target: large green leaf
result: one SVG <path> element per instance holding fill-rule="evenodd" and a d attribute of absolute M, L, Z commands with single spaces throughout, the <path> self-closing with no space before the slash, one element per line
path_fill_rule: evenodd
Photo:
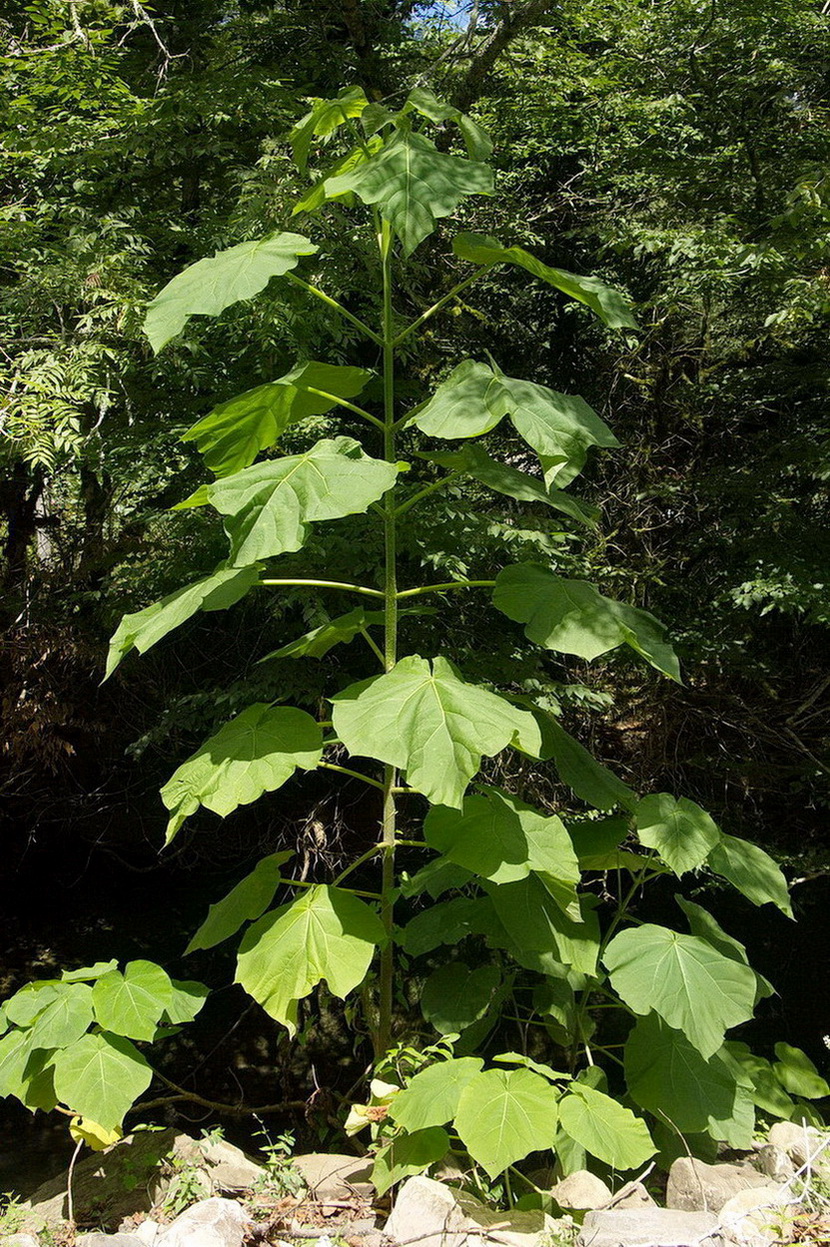
<path fill-rule="evenodd" d="M 489 890 L 496 913 L 510 938 L 522 950 L 545 953 L 554 952 L 558 961 L 590 976 L 595 975 L 599 948 L 599 923 L 593 911 L 584 899 L 579 921 L 574 921 L 567 916 L 535 875 L 513 883 L 491 886 Z"/>
<path fill-rule="evenodd" d="M 172 991 L 170 1000 L 166 1006 L 161 1020 L 162 1024 L 176 1026 L 190 1022 L 196 1017 L 201 1010 L 209 993 L 209 988 L 204 984 L 194 981 L 171 980 Z"/>
<path fill-rule="evenodd" d="M 561 779 L 582 800 L 600 810 L 610 809 L 619 805 L 631 810 L 636 802 L 636 796 L 630 788 L 612 772 L 596 760 L 590 752 L 561 727 L 555 716 L 544 712 L 537 712 L 542 732 L 542 760 L 553 760 Z"/>
<path fill-rule="evenodd" d="M 705 940 L 725 956 L 749 965 L 749 961 L 744 946 L 724 931 L 710 913 L 700 906 L 678 895 L 675 899 L 688 918 L 691 934 Z M 766 978 L 755 972 L 756 982 L 756 1002 L 775 994 L 775 990 Z"/>
<path fill-rule="evenodd" d="M 385 939 L 384 928 L 374 911 L 356 897 L 336 887 L 315 885 L 293 901 L 267 914 L 248 929 L 240 947 L 236 979 L 293 1037 L 296 1031 L 297 1005 L 324 978 L 332 994 L 343 998 L 363 981 L 377 945 Z"/>
<path fill-rule="evenodd" d="M 264 289 L 273 276 L 282 276 L 297 265 L 301 256 L 317 253 L 318 247 L 302 236 L 291 233 L 278 233 L 263 239 L 247 241 L 198 261 L 173 278 L 148 305 L 144 325 L 145 332 L 156 352 L 179 333 L 192 315 L 200 314 L 214 317 L 236 302 L 249 299 Z"/>
<path fill-rule="evenodd" d="M 0 1097 L 12 1096 L 23 1099 L 27 1082 L 27 1068 L 32 1056 L 32 1043 L 31 1034 L 28 1030 L 14 1029 L 0 1040 Z"/>
<path fill-rule="evenodd" d="M 341 91 L 337 97 L 331 99 L 312 97 L 310 111 L 293 127 L 288 136 L 296 163 L 301 170 L 306 167 L 311 142 L 314 137 L 327 138 L 351 119 L 360 117 L 369 103 L 361 87 L 349 87 Z"/>
<path fill-rule="evenodd" d="M 620 445 L 605 423 L 581 398 L 558 393 L 545 386 L 509 377 L 496 368 L 467 359 L 437 388 L 431 400 L 414 414 L 413 421 L 424 433 L 444 439 L 455 439 L 479 436 L 489 431 L 508 415 L 519 434 L 542 460 L 546 484 L 566 485 L 583 469 L 590 446 L 614 447 Z"/>
<path fill-rule="evenodd" d="M 368 139 L 365 144 L 355 148 L 330 166 L 293 207 L 292 216 L 302 212 L 315 213 L 324 203 L 338 201 L 350 204 L 353 200 L 353 196 L 349 190 L 338 194 L 330 194 L 329 183 L 339 176 L 350 172 L 366 163 L 383 145 L 383 140 L 376 136 Z"/>
<path fill-rule="evenodd" d="M 461 812 L 445 807 L 433 806 L 424 822 L 424 837 L 430 845 L 450 860 L 495 883 L 507 883 L 524 878 L 531 872 L 538 873 L 552 894 L 572 917 L 579 918 L 579 904 L 575 893 L 580 876 L 577 858 L 565 826 L 556 815 L 548 817 L 514 797 L 495 789 L 488 789 L 482 794 L 465 797 Z"/>
<path fill-rule="evenodd" d="M 597 511 L 578 501 L 561 489 L 547 487 L 545 482 L 517 469 L 493 459 L 480 444 L 472 442 L 464 445 L 461 450 L 441 452 L 420 456 L 454 472 L 470 476 L 494 491 L 522 502 L 541 503 L 587 526 L 596 527 Z"/>
<path fill-rule="evenodd" d="M 784 1088 L 790 1093 L 809 1099 L 830 1097 L 830 1087 L 825 1079 L 821 1076 L 813 1063 L 802 1050 L 780 1041 L 775 1046 L 775 1053 L 777 1060 L 773 1066 L 774 1073 Z"/>
<path fill-rule="evenodd" d="M 589 582 L 562 578 L 548 568 L 539 564 L 525 563 L 504 568 L 497 577 L 493 597 L 494 605 L 509 618 L 526 625 L 525 634 L 531 640 L 545 648 L 576 656 L 590 661 L 624 644 L 629 646 L 658 670 L 680 682 L 679 662 L 672 648 L 665 640 L 665 628 L 649 613 L 603 596 Z"/>
<path fill-rule="evenodd" d="M 416 87 L 411 90 L 401 110 L 401 116 L 405 116 L 414 110 L 438 125 L 446 121 L 452 121 L 458 125 L 466 145 L 469 157 L 474 160 L 487 160 L 493 150 L 493 144 L 486 132 L 468 116 L 455 107 L 437 98 L 433 92 L 423 87 Z"/>
<path fill-rule="evenodd" d="M 656 1151 L 644 1121 L 607 1095 L 575 1080 L 569 1092 L 559 1102 L 559 1119 L 562 1130 L 590 1154 L 619 1170 L 627 1170 L 643 1165 Z"/>
<path fill-rule="evenodd" d="M 397 934 L 396 939 L 410 956 L 420 956 L 442 945 L 456 944 L 469 935 L 488 935 L 500 925 L 496 918 L 490 898 L 461 896 L 431 906 L 417 915 Z"/>
<path fill-rule="evenodd" d="M 727 880 L 755 905 L 773 903 L 788 917 L 793 918 L 793 913 L 786 879 L 775 861 L 760 847 L 737 837 L 722 835 L 718 843 L 708 856 L 707 861 L 713 871 Z"/>
<path fill-rule="evenodd" d="M 363 369 L 308 361 L 298 365 L 279 379 L 253 388 L 217 406 L 183 434 L 182 440 L 195 442 L 207 465 L 216 476 L 223 477 L 236 473 L 252 464 L 262 450 L 275 446 L 287 427 L 314 415 L 324 414 L 337 405 L 339 399 L 350 399 L 361 392 L 372 374 Z"/>
<path fill-rule="evenodd" d="M 143 1057 L 128 1039 L 105 1032 L 85 1035 L 72 1046 L 56 1053 L 54 1057 L 54 1084 L 59 1100 L 80 1116 L 89 1118 L 108 1131 L 121 1125 L 124 1116 L 135 1101 L 148 1087 L 152 1079 L 152 1071 Z"/>
<path fill-rule="evenodd" d="M 680 1131 L 694 1133 L 713 1130 L 718 1139 L 718 1125 L 732 1117 L 739 1086 L 734 1075 L 717 1053 L 705 1059 L 681 1032 L 670 1027 L 653 1012 L 637 1022 L 626 1041 L 625 1066 L 628 1089 L 637 1104 L 658 1116 L 663 1115 Z"/>
<path fill-rule="evenodd" d="M 519 266 L 574 299 L 586 304 L 609 328 L 636 328 L 637 324 L 629 305 L 619 292 L 597 278 L 590 276 L 579 276 L 564 270 L 550 267 L 519 246 L 505 247 L 493 238 L 472 233 L 461 233 L 454 239 L 453 248 L 456 255 L 475 264 L 490 266 L 501 262 Z"/>
<path fill-rule="evenodd" d="M 226 517 L 225 526 L 231 541 L 231 562 L 242 565 L 300 549 L 306 539 L 310 522 L 335 519 L 364 512 L 394 484 L 399 470 L 398 466 L 367 456 L 357 441 L 347 436 L 321 440 L 304 453 L 262 462 L 208 485 L 204 490 L 204 498 Z"/>
<path fill-rule="evenodd" d="M 86 1032 L 93 1022 L 93 993 L 90 987 L 82 983 L 60 983 L 55 985 L 57 994 L 33 1022 L 30 1033 L 33 1049 L 53 1049 L 66 1047 L 77 1041 Z"/>
<path fill-rule="evenodd" d="M 166 1009 L 173 1004 L 173 990 L 170 978 L 160 966 L 147 961 L 140 960 L 128 963 L 123 973 L 115 969 L 98 980 L 92 990 L 92 1001 L 97 1022 L 104 1030 L 133 1039 L 147 1041 L 153 1039 L 159 1022 Z"/>
<path fill-rule="evenodd" d="M 531 713 L 520 710 L 496 694 L 465 682 L 449 661 L 439 657 L 430 662 L 414 654 L 398 662 L 388 674 L 352 686 L 332 698 L 334 730 L 352 754 L 369 757 L 405 770 L 409 785 L 426 795 L 431 802 L 461 808 L 465 787 L 479 769 L 482 756 L 493 756 L 512 743 L 537 752 L 541 734 Z"/>
<path fill-rule="evenodd" d="M 60 985 L 50 979 L 28 983 L 4 1003 L 4 1015 L 7 1021 L 21 1027 L 30 1027 L 35 1020 L 60 994 Z"/>
<path fill-rule="evenodd" d="M 452 961 L 438 968 L 427 978 L 422 990 L 420 1003 L 424 1018 L 441 1034 L 459 1034 L 484 1016 L 502 979 L 498 966 L 490 964 L 472 968 L 460 961 Z"/>
<path fill-rule="evenodd" d="M 446 1123 L 454 1118 L 463 1088 L 483 1069 L 483 1061 L 475 1057 L 463 1057 L 435 1063 L 415 1075 L 404 1090 L 394 1097 L 389 1109 L 389 1115 L 396 1123 L 411 1132 Z"/>
<path fill-rule="evenodd" d="M 220 566 L 215 572 L 139 611 L 124 616 L 110 642 L 105 679 L 109 677 L 126 655 L 134 648 L 143 653 L 198 612 L 223 610 L 235 604 L 260 580 L 259 566 L 235 567 Z"/>
<path fill-rule="evenodd" d="M 379 152 L 358 168 L 327 180 L 328 197 L 353 191 L 365 204 L 376 204 L 382 216 L 391 223 L 402 242 L 404 254 L 408 256 L 434 230 L 436 220 L 452 213 L 467 194 L 491 194 L 493 187 L 493 171 L 485 164 L 443 154 L 425 137 L 416 133 L 403 131 L 396 133 Z"/>
<path fill-rule="evenodd" d="M 236 933 L 245 922 L 257 920 L 272 901 L 281 877 L 281 868 L 293 855 L 291 851 L 284 851 L 267 856 L 260 860 L 252 871 L 246 876 L 220 901 L 210 906 L 208 916 L 191 939 L 185 951 L 185 956 L 199 949 L 207 949 L 215 946 Z"/>
<path fill-rule="evenodd" d="M 681 1031 L 706 1059 L 721 1047 L 725 1030 L 752 1017 L 756 992 L 755 974 L 749 967 L 722 954 L 701 938 L 677 933 L 661 926 L 645 924 L 637 928 L 624 931 L 614 938 L 605 951 L 604 962 L 610 974 L 613 987 L 634 1012 L 643 1015 L 652 1010 L 675 1029 Z"/>
<path fill-rule="evenodd" d="M 794 1112 L 796 1105 L 783 1088 L 774 1071 L 771 1063 L 765 1059 L 755 1055 L 746 1044 L 738 1041 L 728 1041 L 723 1047 L 731 1059 L 739 1064 L 751 1084 L 751 1096 L 754 1103 L 765 1113 L 777 1118 L 790 1119 Z"/>
<path fill-rule="evenodd" d="M 382 1196 L 391 1186 L 405 1178 L 422 1172 L 432 1164 L 442 1159 L 450 1149 L 450 1138 L 442 1127 L 431 1127 L 414 1133 L 401 1135 L 380 1149 L 375 1156 L 371 1180 L 378 1194 Z"/>
<path fill-rule="evenodd" d="M 383 624 L 386 616 L 382 611 L 368 612 L 362 607 L 357 607 L 351 611 L 328 621 L 291 642 L 270 653 L 259 661 L 264 662 L 274 658 L 297 657 L 322 658 L 337 644 L 350 642 L 369 627 Z"/>
<path fill-rule="evenodd" d="M 197 752 L 179 767 L 161 790 L 162 800 L 171 814 L 167 829 L 167 844 L 171 841 L 186 819 L 202 805 L 224 818 L 239 806 L 252 803 L 263 793 L 281 787 L 298 767 L 308 770 L 316 769 L 322 756 L 322 729 L 306 711 L 291 707 L 273 707 L 265 703 L 256 703 L 248 707 L 204 743 Z"/>
<path fill-rule="evenodd" d="M 547 1080 L 527 1069 L 489 1070 L 477 1075 L 466 1084 L 461 1093 L 455 1118 L 455 1128 L 471 1156 L 494 1178 L 506 1168 L 531 1152 L 546 1150 L 552 1146 L 557 1121 L 559 1094 Z"/>
<path fill-rule="evenodd" d="M 657 851 L 664 862 L 679 876 L 702 865 L 721 837 L 720 830 L 710 816 L 696 803 L 686 798 L 676 799 L 668 793 L 649 795 L 640 801 L 634 811 L 635 823 L 640 843 Z"/>

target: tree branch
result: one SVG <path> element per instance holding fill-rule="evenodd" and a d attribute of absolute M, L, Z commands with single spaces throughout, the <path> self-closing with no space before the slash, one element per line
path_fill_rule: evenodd
<path fill-rule="evenodd" d="M 452 101 L 461 111 L 467 111 L 483 92 L 487 78 L 498 59 L 512 41 L 523 32 L 535 25 L 548 12 L 556 7 L 552 0 L 528 0 L 523 4 L 512 3 L 506 6 L 507 12 L 473 54 L 471 63 L 459 87 L 454 94 Z"/>

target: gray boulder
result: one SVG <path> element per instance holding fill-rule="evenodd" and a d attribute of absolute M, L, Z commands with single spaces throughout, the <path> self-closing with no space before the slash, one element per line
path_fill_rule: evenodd
<path fill-rule="evenodd" d="M 780 1186 L 769 1186 L 749 1190 L 745 1190 L 732 1197 L 721 1210 L 720 1219 L 723 1233 L 729 1244 L 738 1247 L 770 1247 L 774 1244 L 790 1241 L 792 1234 L 788 1232 L 788 1217 L 786 1212 L 787 1194 Z"/>
<path fill-rule="evenodd" d="M 599 1209 L 605 1206 L 612 1198 L 612 1192 L 605 1182 L 587 1170 L 578 1170 L 551 1186 L 549 1193 L 560 1207 L 581 1210 Z"/>
<path fill-rule="evenodd" d="M 718 1220 L 713 1214 L 702 1212 L 688 1212 L 655 1207 L 643 1209 L 609 1209 L 588 1212 L 576 1242 L 576 1247 L 724 1247 L 724 1241 L 718 1231 Z"/>
<path fill-rule="evenodd" d="M 385 1226 L 385 1235 L 399 1243 L 406 1243 L 413 1247 L 493 1247 L 493 1243 L 502 1243 L 509 1247 L 541 1247 L 542 1242 L 549 1240 L 558 1223 L 538 1210 L 506 1213 L 492 1211 L 472 1196 L 422 1176 L 409 1178 L 400 1188 L 393 1211 Z"/>
<path fill-rule="evenodd" d="M 136 1239 L 132 1234 L 123 1232 L 108 1234 L 101 1232 L 91 1232 L 77 1237 L 75 1241 L 75 1247 L 137 1247 Z"/>
<path fill-rule="evenodd" d="M 345 1201 L 356 1197 L 367 1199 L 374 1196 L 374 1188 L 370 1180 L 372 1163 L 364 1158 L 343 1154 L 313 1153 L 293 1157 L 292 1165 L 301 1175 L 309 1190 L 309 1195 L 320 1203 Z"/>
<path fill-rule="evenodd" d="M 727 1164 L 711 1165 L 699 1160 L 683 1157 L 674 1161 L 670 1169 L 666 1195 L 666 1207 L 673 1210 L 719 1212 L 728 1199 L 742 1190 L 769 1185 L 770 1179 L 750 1166 Z"/>
<path fill-rule="evenodd" d="M 179 1216 L 157 1241 L 158 1247 L 242 1247 L 245 1238 L 250 1226 L 248 1217 L 241 1205 L 235 1201 L 219 1197 L 213 1197 L 191 1206 Z M 134 1238 L 131 1247 L 137 1247 Z"/>

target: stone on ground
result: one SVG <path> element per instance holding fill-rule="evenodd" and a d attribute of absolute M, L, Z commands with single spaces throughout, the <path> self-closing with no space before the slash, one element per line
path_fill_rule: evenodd
<path fill-rule="evenodd" d="M 107 1234 L 103 1232 L 92 1232 L 76 1236 L 75 1247 L 137 1247 L 136 1240 L 132 1234 L 121 1232 L 113 1234 Z M 3 1247 L 7 1247 L 4 1241 Z"/>
<path fill-rule="evenodd" d="M 718 1212 L 732 1196 L 745 1189 L 768 1186 L 770 1179 L 750 1166 L 742 1166 L 731 1164 L 719 1164 L 711 1165 L 696 1159 L 681 1157 L 674 1161 L 670 1169 L 666 1194 L 666 1208 L 673 1210 Z"/>
<path fill-rule="evenodd" d="M 236 1201 L 219 1197 L 213 1197 L 193 1205 L 177 1217 L 157 1241 L 158 1247 L 242 1247 L 250 1222 L 243 1208 Z M 137 1247 L 134 1239 L 131 1247 Z"/>
<path fill-rule="evenodd" d="M 605 1206 L 612 1198 L 612 1192 L 605 1182 L 588 1170 L 578 1170 L 551 1186 L 549 1193 L 560 1207 L 581 1210 L 599 1209 Z"/>
<path fill-rule="evenodd" d="M 830 1166 L 830 1144 L 821 1152 L 822 1143 L 829 1141 L 830 1137 L 816 1129 L 791 1122 L 783 1121 L 774 1123 L 769 1132 L 769 1143 L 784 1150 L 796 1166 L 800 1167 L 807 1163 L 808 1158 L 815 1158 L 819 1168 Z"/>
<path fill-rule="evenodd" d="M 371 1198 L 375 1192 L 370 1180 L 372 1164 L 364 1158 L 342 1154 L 312 1153 L 292 1158 L 292 1165 L 302 1176 L 308 1188 L 308 1194 L 320 1203 L 347 1200 L 354 1197 Z"/>
<path fill-rule="evenodd" d="M 540 1247 L 543 1241 L 549 1241 L 558 1223 L 538 1210 L 514 1211 L 509 1214 L 490 1210 L 474 1197 L 422 1176 L 409 1179 L 401 1186 L 391 1215 L 384 1229 L 385 1235 L 399 1243 L 406 1243 L 413 1247 L 491 1247 L 495 1243 L 505 1244 L 509 1247 Z"/>
<path fill-rule="evenodd" d="M 38 1239 L 33 1234 L 23 1233 L 15 1233 L 2 1238 L 3 1247 L 39 1247 Z"/>
<path fill-rule="evenodd" d="M 723 1240 L 718 1232 L 718 1218 L 712 1213 L 680 1211 L 655 1207 L 643 1209 L 609 1209 L 588 1212 L 576 1242 L 576 1247 L 723 1247 Z"/>
<path fill-rule="evenodd" d="M 792 1217 L 787 1211 L 788 1194 L 779 1186 L 768 1186 L 740 1192 L 731 1198 L 720 1211 L 720 1218 L 724 1235 L 728 1242 L 739 1247 L 770 1247 L 774 1244 L 790 1242 L 793 1238 Z"/>
<path fill-rule="evenodd" d="M 632 1181 L 621 1188 L 612 1198 L 609 1206 L 616 1209 L 630 1209 L 656 1207 L 656 1202 L 643 1184 L 637 1181 Z"/>
<path fill-rule="evenodd" d="M 750 1157 L 750 1163 L 759 1171 L 775 1182 L 785 1182 L 795 1174 L 795 1166 L 785 1150 L 773 1144 L 767 1144 L 758 1148 Z"/>

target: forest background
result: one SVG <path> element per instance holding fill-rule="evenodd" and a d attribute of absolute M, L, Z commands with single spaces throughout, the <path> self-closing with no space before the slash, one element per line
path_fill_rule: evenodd
<path fill-rule="evenodd" d="M 830 198 L 830 11 L 813 0 L 561 0 L 446 6 L 374 1 L 112 4 L 105 0 L 0 2 L 3 207 L 0 243 L 0 527 L 3 591 L 0 885 L 7 914 L 0 994 L 72 958 L 149 955 L 169 966 L 212 900 L 278 840 L 298 844 L 307 864 L 336 864 L 343 834 L 372 822 L 359 784 L 316 773 L 292 804 L 279 793 L 221 822 L 205 813 L 159 858 L 166 818 L 157 789 L 204 736 L 252 699 L 314 704 L 323 685 L 318 664 L 277 660 L 238 671 L 262 639 L 276 644 L 326 619 L 324 601 L 250 598 L 227 614 L 196 617 L 177 637 L 99 688 L 107 639 L 120 619 L 217 564 L 222 532 L 198 511 L 172 517 L 167 509 L 201 479 L 195 455 L 178 437 L 215 402 L 286 371 L 298 355 L 354 356 L 352 331 L 282 289 L 175 350 L 154 358 L 140 329 L 145 304 L 175 272 L 202 255 L 281 226 L 303 189 L 283 142 L 309 96 L 329 96 L 354 83 L 381 100 L 424 84 L 475 115 L 493 136 L 501 197 L 464 208 L 463 227 L 506 236 L 556 266 L 599 274 L 633 299 L 643 331 L 637 339 L 608 338 L 574 307 L 515 272 L 496 272 L 429 333 L 426 350 L 409 361 L 413 382 L 440 380 L 459 355 L 490 350 L 515 373 L 583 395 L 610 424 L 623 446 L 589 465 L 582 493 L 602 511 L 598 532 L 578 541 L 548 522 L 546 531 L 567 571 L 667 621 L 684 666 L 685 685 L 671 686 L 633 662 L 578 664 L 547 660 L 519 670 L 512 644 L 469 608 L 455 612 L 451 645 L 473 677 L 520 679 L 563 709 L 568 727 L 637 790 L 682 791 L 708 809 L 725 831 L 761 843 L 793 879 L 798 927 L 725 896 L 707 901 L 748 944 L 754 964 L 780 987 L 756 1024 L 823 1061 L 827 1020 L 814 986 L 830 969 L 826 931 L 830 846 L 827 832 L 830 425 L 827 414 Z M 474 483 L 461 482 L 443 495 L 410 552 L 452 578 L 489 552 L 538 550 L 539 528 L 518 503 L 508 524 Z M 202 1035 L 205 1085 L 235 1093 L 221 999 Z M 336 224 L 329 224 L 330 292 L 353 290 L 359 262 Z M 352 578 L 362 567 L 346 520 L 327 541 L 326 566 Z M 233 1040 L 265 1074 L 289 1056 L 243 1027 Z M 429 249 L 406 270 L 414 302 L 428 281 Z M 343 684 L 365 673 L 353 645 L 335 658 Z M 301 1062 L 325 1061 L 331 1039 L 308 1036 Z M 203 977 L 230 981 L 215 958 Z"/>

